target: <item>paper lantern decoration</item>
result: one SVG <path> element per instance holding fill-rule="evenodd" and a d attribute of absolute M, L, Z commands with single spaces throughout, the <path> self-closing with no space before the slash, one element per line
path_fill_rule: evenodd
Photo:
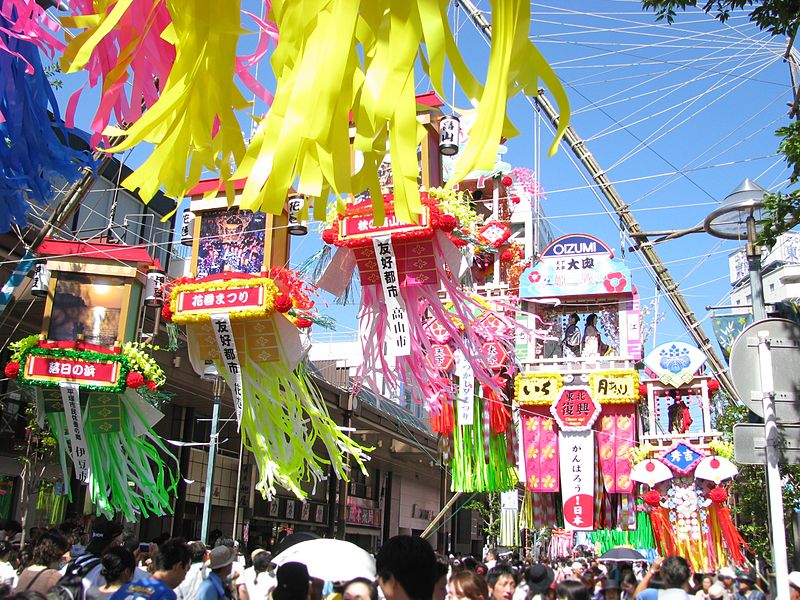
<path fill-rule="evenodd" d="M 160 454 L 178 462 L 152 428 L 163 416 L 155 407 L 169 397 L 159 390 L 166 381 L 165 374 L 151 354 L 157 347 L 133 342 L 139 307 L 146 283 L 142 273 L 156 264 L 143 248 L 103 243 L 65 242 L 46 239 L 38 250 L 47 258 L 46 268 L 51 274 L 41 334 L 30 336 L 10 345 L 12 356 L 5 374 L 13 375 L 21 388 L 37 398 L 39 424 L 47 423 L 59 441 L 58 450 L 64 481 L 69 482 L 71 465 L 78 480 L 87 485 L 89 496 L 99 513 L 112 517 L 119 512 L 129 519 L 152 514 L 165 515 L 171 510 L 170 499 L 178 480 L 166 466 Z"/>
<path fill-rule="evenodd" d="M 460 134 L 460 123 L 457 116 L 448 115 L 441 118 L 439 122 L 439 153 L 445 156 L 452 156 L 457 154 L 459 148 Z"/>
<path fill-rule="evenodd" d="M 36 263 L 32 275 L 31 294 L 36 297 L 46 298 L 49 292 L 50 280 L 50 274 L 42 260 Z"/>
<path fill-rule="evenodd" d="M 729 460 L 720 456 L 707 456 L 700 461 L 695 468 L 694 475 L 696 478 L 710 480 L 718 485 L 722 480 L 733 478 L 737 476 L 739 472 L 737 467 Z"/>
<path fill-rule="evenodd" d="M 339 478 L 347 478 L 344 456 L 350 454 L 362 470 L 364 449 L 343 433 L 329 415 L 324 400 L 300 362 L 304 354 L 298 328 L 309 326 L 315 318 L 307 284 L 292 270 L 277 267 L 259 274 L 224 272 L 197 279 L 181 278 L 172 283 L 170 294 L 172 322 L 186 327 L 190 360 L 197 373 L 203 373 L 207 363 L 212 361 L 231 389 L 244 446 L 253 453 L 259 468 L 259 480 L 255 487 L 266 497 L 273 498 L 278 484 L 302 498 L 306 496 L 300 484 L 309 481 L 317 482 L 327 475 L 328 463 Z M 324 459 L 314 448 L 315 442 L 321 442 L 329 455 Z M 293 308 L 276 310 L 276 302 L 287 303 L 287 297 Z"/>
<path fill-rule="evenodd" d="M 189 208 L 185 208 L 182 213 L 180 243 L 185 246 L 192 246 L 193 242 L 195 217 Z"/>

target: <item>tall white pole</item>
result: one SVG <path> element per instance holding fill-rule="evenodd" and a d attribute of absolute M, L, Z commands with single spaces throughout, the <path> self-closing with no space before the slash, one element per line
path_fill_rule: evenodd
<path fill-rule="evenodd" d="M 772 542 L 772 559 L 777 589 L 773 595 L 774 598 L 789 598 L 789 586 L 786 535 L 783 511 L 783 500 L 780 470 L 776 446 L 779 442 L 779 438 L 774 403 L 774 388 L 771 355 L 769 344 L 769 331 L 758 330 L 760 376 L 766 444 L 766 464 L 769 513 Z"/>

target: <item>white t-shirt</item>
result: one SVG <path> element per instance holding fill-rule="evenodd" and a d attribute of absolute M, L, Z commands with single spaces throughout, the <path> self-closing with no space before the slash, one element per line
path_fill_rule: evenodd
<path fill-rule="evenodd" d="M 246 569 L 239 581 L 240 586 L 245 584 L 250 600 L 266 600 L 272 591 L 276 587 L 277 579 L 267 571 L 256 574 L 253 566 Z"/>
<path fill-rule="evenodd" d="M 15 570 L 11 564 L 7 562 L 0 562 L 0 584 L 4 583 L 9 585 L 12 590 L 17 587 L 18 576 Z"/>
<path fill-rule="evenodd" d="M 200 586 L 206 575 L 206 571 L 204 567 L 204 562 L 196 562 L 191 564 L 186 576 L 182 583 L 174 590 L 178 600 L 193 600 L 197 595 Z"/>

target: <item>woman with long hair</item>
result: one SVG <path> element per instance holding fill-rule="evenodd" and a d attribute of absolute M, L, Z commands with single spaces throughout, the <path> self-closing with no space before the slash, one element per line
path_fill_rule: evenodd
<path fill-rule="evenodd" d="M 60 569 L 66 558 L 65 556 L 69 549 L 69 545 L 66 539 L 58 532 L 51 530 L 42 534 L 33 548 L 31 559 L 27 567 L 20 573 L 15 592 L 36 592 L 46 595 L 52 586 L 56 584 L 61 577 Z"/>

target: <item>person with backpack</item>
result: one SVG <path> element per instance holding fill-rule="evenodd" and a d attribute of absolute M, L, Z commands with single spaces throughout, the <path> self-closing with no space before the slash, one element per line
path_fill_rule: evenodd
<path fill-rule="evenodd" d="M 123 529 L 120 523 L 109 520 L 104 517 L 96 517 L 92 525 L 90 539 L 83 553 L 68 563 L 63 571 L 63 576 L 56 586 L 58 589 L 54 591 L 65 600 L 84 600 L 85 592 L 91 588 L 96 589 L 105 584 L 105 579 L 102 575 L 102 569 L 101 558 L 110 548 L 120 546 L 122 539 Z"/>
<path fill-rule="evenodd" d="M 15 589 L 15 593 L 30 591 L 46 595 L 52 586 L 60 580 L 61 576 L 59 569 L 64 556 L 69 551 L 69 545 L 66 539 L 55 531 L 49 531 L 40 536 L 32 551 L 32 557 L 29 565 L 21 572 Z"/>
<path fill-rule="evenodd" d="M 122 587 L 110 597 L 110 600 L 176 600 L 174 589 L 179 586 L 186 576 L 191 564 L 191 554 L 188 545 L 180 539 L 174 538 L 163 543 L 158 549 L 153 560 L 155 572 L 147 577 L 130 582 Z"/>

